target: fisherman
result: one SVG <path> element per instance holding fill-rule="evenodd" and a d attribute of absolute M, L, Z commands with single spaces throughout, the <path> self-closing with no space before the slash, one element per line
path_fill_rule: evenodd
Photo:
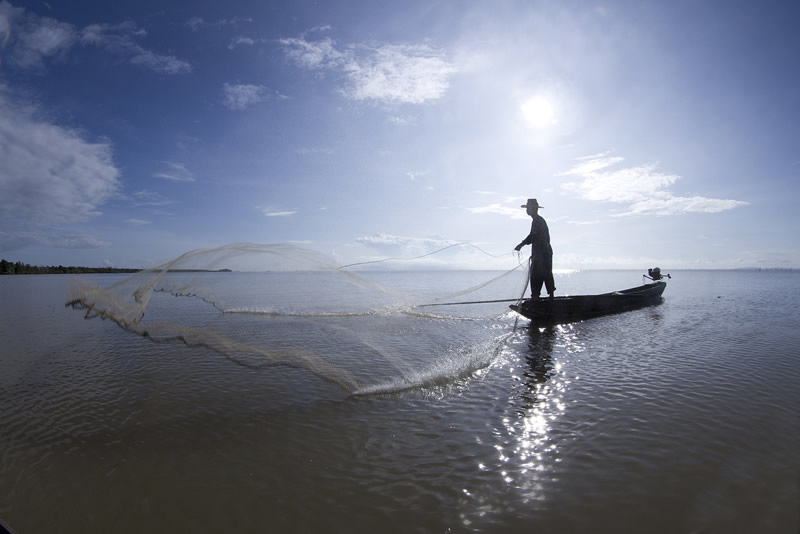
<path fill-rule="evenodd" d="M 530 279 L 532 298 L 539 298 L 543 283 L 550 298 L 554 298 L 555 285 L 552 270 L 552 250 L 548 227 L 544 219 L 538 215 L 539 204 L 536 199 L 528 199 L 526 204 L 520 207 L 526 208 L 527 213 L 532 219 L 531 229 L 529 234 L 515 249 L 518 253 L 524 245 L 532 244 Z"/>

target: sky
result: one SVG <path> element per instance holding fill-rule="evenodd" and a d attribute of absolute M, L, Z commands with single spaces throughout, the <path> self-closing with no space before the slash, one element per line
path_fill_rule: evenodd
<path fill-rule="evenodd" d="M 412 258 L 458 243 L 470 243 L 426 260 L 441 267 L 505 269 L 519 263 L 512 249 L 529 233 L 530 219 L 520 205 L 536 197 L 550 229 L 555 269 L 800 268 L 800 143 L 800 32 L 796 32 L 800 3 L 708 0 L 676 1 L 267 1 L 0 1 L 0 258 L 32 264 L 145 267 L 191 250 L 239 242 L 292 244 L 321 252 L 344 264 L 390 257 Z"/>

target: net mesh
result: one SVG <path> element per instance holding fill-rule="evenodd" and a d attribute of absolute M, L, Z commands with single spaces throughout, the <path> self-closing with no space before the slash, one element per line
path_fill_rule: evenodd
<path fill-rule="evenodd" d="M 329 257 L 314 251 L 288 244 L 265 245 L 238 243 L 217 248 L 194 250 L 104 286 L 78 279 L 70 285 L 67 305 L 84 311 L 87 318 L 98 317 L 111 320 L 126 330 L 157 342 L 178 343 L 209 349 L 238 364 L 256 368 L 279 365 L 302 368 L 353 393 L 388 391 L 448 382 L 462 377 L 490 363 L 505 332 L 496 328 L 508 309 L 503 305 L 451 305 L 468 296 L 473 301 L 518 297 L 528 276 L 520 264 L 501 274 L 480 271 L 456 277 L 441 270 L 403 276 L 391 271 L 356 271 L 352 269 L 376 268 L 376 260 L 367 265 L 342 267 Z M 379 260 L 382 268 L 404 259 Z M 465 281 L 471 282 L 465 287 L 456 287 Z"/>

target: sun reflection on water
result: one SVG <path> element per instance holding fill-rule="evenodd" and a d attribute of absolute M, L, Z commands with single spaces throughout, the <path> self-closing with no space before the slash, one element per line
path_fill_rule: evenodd
<path fill-rule="evenodd" d="M 573 354 L 584 350 L 576 338 L 573 327 L 568 325 L 537 329 L 533 328 L 521 334 L 516 343 L 509 346 L 515 353 L 513 374 L 519 385 L 509 395 L 509 414 L 502 419 L 503 427 L 496 430 L 499 443 L 495 446 L 502 469 L 498 472 L 507 484 L 518 492 L 525 502 L 543 499 L 542 483 L 552 477 L 553 466 L 559 462 L 559 438 L 553 434 L 553 424 L 566 413 L 565 396 L 572 378 L 566 375 L 562 363 L 555 361 L 554 354 Z"/>

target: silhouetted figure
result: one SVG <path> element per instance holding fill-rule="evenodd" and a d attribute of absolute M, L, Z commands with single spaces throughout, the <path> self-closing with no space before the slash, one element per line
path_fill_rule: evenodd
<path fill-rule="evenodd" d="M 527 204 L 520 206 L 527 209 L 527 213 L 532 219 L 530 234 L 514 249 L 518 252 L 524 245 L 532 244 L 532 263 L 530 271 L 530 279 L 532 298 L 538 298 L 543 284 L 546 286 L 547 293 L 550 297 L 554 297 L 555 286 L 552 271 L 552 249 L 550 242 L 549 229 L 544 219 L 537 214 L 540 207 L 536 199 L 528 199 Z"/>

